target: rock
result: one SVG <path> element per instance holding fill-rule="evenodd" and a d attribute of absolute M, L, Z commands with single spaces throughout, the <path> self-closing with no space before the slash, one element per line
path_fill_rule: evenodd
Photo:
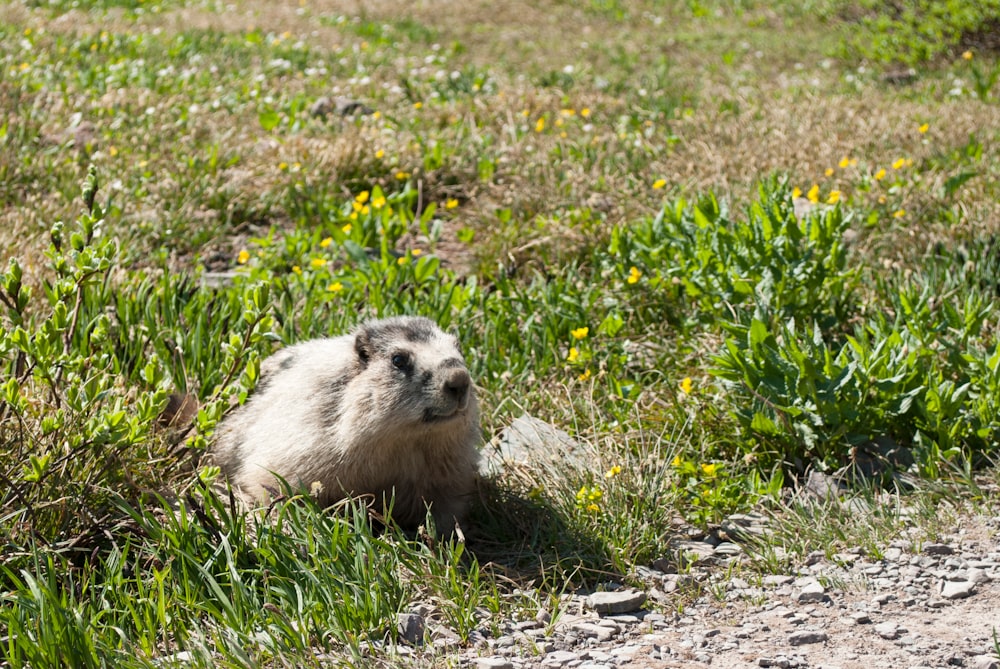
<path fill-rule="evenodd" d="M 995 657 L 987 655 L 979 655 L 968 659 L 965 666 L 969 669 L 1000 669 L 1000 661 Z"/>
<path fill-rule="evenodd" d="M 332 99 L 326 95 L 317 99 L 310 108 L 310 115 L 314 117 L 324 118 L 333 113 L 343 117 L 361 115 L 369 115 L 373 114 L 375 110 L 360 102 L 343 96 L 339 96 Z"/>
<path fill-rule="evenodd" d="M 943 581 L 939 593 L 942 598 L 947 600 L 951 600 L 963 598 L 971 596 L 974 592 L 976 584 L 971 581 Z"/>
<path fill-rule="evenodd" d="M 559 650 L 548 653 L 542 660 L 542 665 L 549 667 L 559 667 L 578 660 L 579 658 L 577 654 L 569 651 L 557 651 Z"/>
<path fill-rule="evenodd" d="M 718 555 L 727 556 L 734 556 L 742 553 L 742 548 L 737 544 L 730 542 L 722 542 L 715 547 L 713 553 Z"/>
<path fill-rule="evenodd" d="M 928 543 L 923 548 L 923 553 L 927 555 L 951 555 L 954 553 L 954 549 L 950 545 L 938 543 Z"/>
<path fill-rule="evenodd" d="M 584 471 L 594 460 L 594 454 L 590 448 L 573 439 L 569 434 L 541 420 L 526 414 L 517 418 L 493 441 L 483 448 L 483 456 L 480 472 L 485 476 L 495 476 L 512 469 L 517 469 L 527 476 L 541 480 L 548 478 L 564 479 L 567 471 Z M 549 471 L 549 477 L 545 473 L 533 474 L 540 470 Z"/>
<path fill-rule="evenodd" d="M 424 642 L 425 628 L 425 623 L 423 617 L 415 613 L 399 613 L 397 616 L 397 630 L 400 639 L 412 645 L 420 645 Z"/>
<path fill-rule="evenodd" d="M 611 592 L 597 592 L 589 596 L 587 602 L 592 609 L 600 614 L 620 614 L 638 611 L 646 601 L 646 594 L 641 591 L 629 589 Z"/>
<path fill-rule="evenodd" d="M 572 629 L 578 632 L 583 636 L 589 638 L 595 638 L 601 642 L 609 641 L 617 635 L 618 629 L 585 622 L 579 622 L 571 626 Z"/>
<path fill-rule="evenodd" d="M 825 632 L 819 631 L 802 630 L 804 631 L 795 632 L 789 635 L 788 641 L 791 645 L 795 646 L 827 642 L 828 636 Z"/>
<path fill-rule="evenodd" d="M 478 658 L 475 667 L 478 669 L 514 669 L 514 665 L 507 659 L 502 657 L 487 657 L 483 658 Z"/>
<path fill-rule="evenodd" d="M 883 622 L 874 626 L 874 631 L 882 638 L 888 640 L 893 640 L 899 637 L 900 631 L 898 625 L 894 622 Z"/>
<path fill-rule="evenodd" d="M 811 471 L 808 476 L 804 489 L 807 494 L 821 501 L 828 501 L 837 499 L 847 491 L 847 486 L 837 478 L 821 472 L 815 471 Z"/>
<path fill-rule="evenodd" d="M 828 598 L 825 592 L 825 588 L 818 581 L 814 581 L 804 586 L 796 596 L 796 601 L 800 603 L 822 602 Z"/>

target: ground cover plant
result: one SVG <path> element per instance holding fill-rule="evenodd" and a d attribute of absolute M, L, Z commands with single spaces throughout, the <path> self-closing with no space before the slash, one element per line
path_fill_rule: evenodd
<path fill-rule="evenodd" d="M 460 638 L 558 605 L 558 595 L 661 558 L 680 521 L 704 528 L 736 512 L 763 508 L 797 526 L 782 492 L 811 470 L 841 474 L 871 497 L 902 489 L 931 511 L 942 494 L 988 505 L 1000 437 L 998 109 L 995 3 L 847 3 L 659 2 L 379 4 L 362 12 L 355 2 L 60 1 L 7 3 L 0 11 L 0 242 L 6 251 L 0 287 L 0 666 L 150 666 L 174 657 L 199 666 L 362 664 L 363 649 L 394 634 L 396 612 L 427 601 Z M 546 420 L 592 448 L 587 468 L 490 480 L 474 513 L 467 544 L 371 530 L 357 506 L 330 513 L 301 498 L 277 505 L 265 522 L 234 507 L 204 457 L 224 410 L 253 391 L 261 359 L 283 344 L 345 331 L 366 317 L 423 314 L 458 333 L 482 398 L 486 442 L 524 412 Z M 841 518 L 774 537 L 791 555 L 860 543 L 876 554 L 894 524 L 880 515 L 863 523 Z M 770 546 L 758 550 L 760 568 L 776 568 Z"/>

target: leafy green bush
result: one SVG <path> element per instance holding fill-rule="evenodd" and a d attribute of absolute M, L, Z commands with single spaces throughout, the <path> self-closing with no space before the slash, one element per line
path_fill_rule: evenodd
<path fill-rule="evenodd" d="M 165 457 L 166 435 L 157 423 L 172 388 L 185 388 L 188 373 L 198 373 L 206 401 L 198 417 L 200 430 L 189 443 L 204 447 L 204 435 L 220 416 L 228 393 L 246 390 L 256 376 L 256 364 L 269 322 L 261 307 L 268 302 L 266 291 L 257 286 L 230 300 L 223 300 L 224 308 L 196 299 L 184 280 L 138 276 L 121 280 L 116 242 L 101 235 L 105 213 L 96 202 L 97 178 L 92 169 L 84 188 L 85 210 L 71 230 L 59 222 L 52 227 L 43 301 L 25 284 L 22 266 L 13 258 L 0 278 L 0 300 L 6 310 L 0 328 L 0 369 L 5 380 L 0 388 L 0 439 L 4 454 L 0 461 L 0 508 L 5 516 L 19 519 L 13 541 L 34 537 L 51 542 L 79 543 L 89 531 L 100 534 L 108 518 L 108 504 L 117 495 L 133 496 L 141 489 L 158 485 L 160 474 L 150 464 Z"/>
<path fill-rule="evenodd" d="M 876 0 L 859 0 L 844 5 L 841 12 L 848 16 L 859 16 L 857 26 L 852 26 L 850 37 L 845 38 L 844 51 L 847 56 L 857 55 L 885 63 L 898 62 L 911 65 L 931 60 L 959 46 L 963 39 L 996 30 L 1000 23 L 1000 0 L 921 0 L 905 2 L 880 2 Z"/>
<path fill-rule="evenodd" d="M 666 306 L 689 303 L 700 319 L 711 321 L 764 304 L 778 319 L 814 318 L 827 328 L 846 321 L 852 307 L 856 272 L 847 267 L 847 254 L 842 237 L 850 222 L 839 207 L 817 209 L 800 219 L 794 212 L 792 200 L 785 184 L 774 179 L 759 186 L 759 199 L 748 207 L 745 220 L 736 219 L 710 195 L 691 207 L 683 199 L 664 207 L 656 218 L 635 225 L 616 227 L 608 249 L 621 276 L 634 272 L 645 277 L 657 300 Z"/>
<path fill-rule="evenodd" d="M 773 327 L 774 318 L 757 316 L 747 324 L 730 324 L 724 350 L 715 359 L 713 373 L 733 391 L 731 408 L 748 438 L 747 454 L 766 465 L 780 461 L 798 472 L 815 465 L 827 468 L 853 467 L 857 475 L 868 476 L 916 466 L 918 473 L 937 478 L 945 467 L 963 466 L 994 453 L 1000 430 L 997 408 L 1000 404 L 1000 351 L 980 340 L 993 306 L 976 293 L 969 294 L 962 305 L 934 301 L 931 289 L 910 287 L 899 292 L 893 305 L 894 320 L 876 315 L 844 340 L 829 344 L 819 326 L 803 327 L 793 321 Z M 864 464 L 865 459 L 883 460 L 875 467 Z"/>

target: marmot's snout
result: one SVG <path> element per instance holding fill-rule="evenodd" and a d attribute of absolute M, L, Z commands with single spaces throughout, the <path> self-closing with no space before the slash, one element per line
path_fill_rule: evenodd
<path fill-rule="evenodd" d="M 463 368 L 456 368 L 449 371 L 444 382 L 444 394 L 446 398 L 453 402 L 457 411 L 463 410 L 467 407 L 469 399 L 471 383 L 471 378 L 468 372 Z"/>

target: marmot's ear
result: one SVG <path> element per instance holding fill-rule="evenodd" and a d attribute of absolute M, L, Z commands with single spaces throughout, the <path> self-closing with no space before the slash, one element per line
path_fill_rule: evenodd
<path fill-rule="evenodd" d="M 363 366 L 367 366 L 371 353 L 371 343 L 368 330 L 366 329 L 360 329 L 355 336 L 355 350 L 362 365 Z"/>

